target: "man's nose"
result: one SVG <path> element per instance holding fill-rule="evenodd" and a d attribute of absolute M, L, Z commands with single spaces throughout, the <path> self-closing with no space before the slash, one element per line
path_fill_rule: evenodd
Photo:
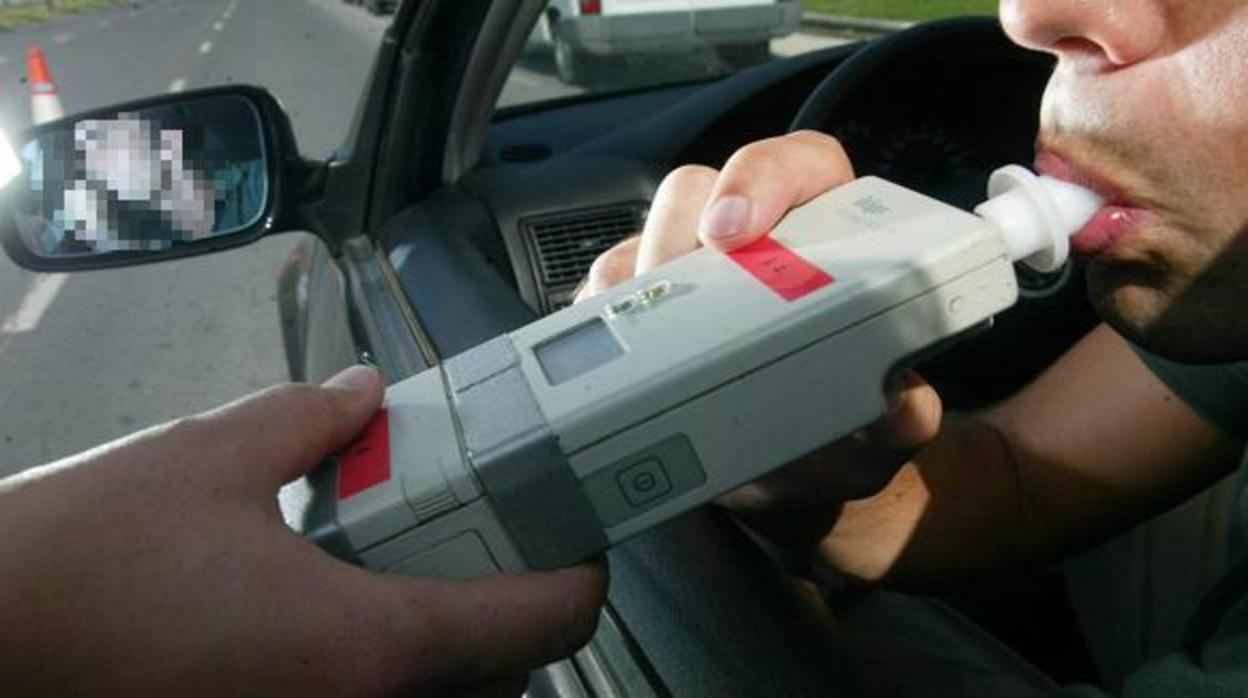
<path fill-rule="evenodd" d="M 1011 38 L 1022 46 L 1055 54 L 1061 59 L 1082 62 L 1094 69 L 1107 70 L 1126 66 L 1145 60 L 1159 49 L 1165 37 L 1166 16 L 1160 0 L 1000 0 L 1000 13 L 1002 24 Z"/>

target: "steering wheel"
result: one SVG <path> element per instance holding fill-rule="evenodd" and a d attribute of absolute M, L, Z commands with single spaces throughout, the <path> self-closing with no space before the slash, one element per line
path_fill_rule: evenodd
<path fill-rule="evenodd" d="M 1041 54 L 1025 51 L 1012 44 L 994 17 L 952 19 L 927 23 L 875 40 L 837 66 L 814 89 L 791 122 L 790 131 L 806 129 L 835 133 L 844 122 L 869 114 L 886 123 L 898 110 L 913 109 L 921 118 L 929 116 L 938 124 L 951 113 L 957 117 L 986 109 L 1000 109 L 989 117 L 995 129 L 1018 135 L 1024 145 L 1015 162 L 1028 160 L 1040 93 L 1053 62 Z M 957 351 L 948 352 L 919 367 L 937 388 L 949 407 L 957 409 L 976 408 L 1007 397 L 1029 382 L 1095 324 L 1095 317 L 1084 299 L 1082 271 L 1077 263 L 1054 275 L 1040 275 L 1019 266 L 1021 302 L 997 318 L 991 331 L 961 343 Z M 1007 78 L 1033 100 L 1031 106 L 1001 106 L 996 91 L 1003 82 L 985 77 L 1003 65 L 1028 79 L 1026 84 Z M 930 191 L 923 192 L 964 208 L 982 199 L 982 184 L 975 183 L 969 193 L 964 186 L 952 199 Z M 886 86 L 902 83 L 925 87 L 923 99 L 890 91 Z M 859 175 L 889 175 L 862 164 L 848 142 Z M 1008 161 L 985 163 L 975 175 L 985 183 L 989 172 Z M 946 91 L 969 104 L 934 104 Z M 941 175 L 939 163 L 931 163 L 932 177 L 937 183 Z M 898 178 L 897 183 L 923 190 L 922 186 Z M 995 151 L 988 159 L 1007 157 Z"/>
<path fill-rule="evenodd" d="M 879 76 L 911 60 L 924 61 L 942 51 L 976 49 L 991 52 L 1006 53 L 1017 50 L 1009 41 L 994 17 L 962 17 L 920 24 L 873 41 L 833 69 L 809 96 L 792 121 L 790 131 L 807 129 L 822 130 L 840 113 L 859 96 L 861 90 Z"/>

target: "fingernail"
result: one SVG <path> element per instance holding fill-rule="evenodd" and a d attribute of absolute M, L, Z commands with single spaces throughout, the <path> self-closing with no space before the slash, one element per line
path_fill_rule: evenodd
<path fill-rule="evenodd" d="M 326 387 L 341 389 L 357 392 L 362 392 L 371 389 L 376 381 L 376 370 L 366 366 L 356 365 L 348 368 L 327 380 L 322 384 Z"/>
<path fill-rule="evenodd" d="M 746 198 L 738 196 L 725 196 L 714 202 L 704 215 L 702 225 L 704 234 L 710 238 L 723 240 L 737 236 L 747 231 L 749 224 L 750 203 Z"/>

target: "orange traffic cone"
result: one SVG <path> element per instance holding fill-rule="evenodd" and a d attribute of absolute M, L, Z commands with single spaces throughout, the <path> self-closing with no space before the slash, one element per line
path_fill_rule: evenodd
<path fill-rule="evenodd" d="M 27 52 L 27 75 L 31 93 L 31 110 L 32 122 L 36 125 L 62 118 L 65 113 L 50 72 L 43 50 L 37 45 L 31 45 Z"/>

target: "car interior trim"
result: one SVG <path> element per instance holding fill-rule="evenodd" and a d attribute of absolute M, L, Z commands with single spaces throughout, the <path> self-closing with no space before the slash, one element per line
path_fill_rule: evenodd
<path fill-rule="evenodd" d="M 355 304 L 352 322 L 361 344 L 369 350 L 375 358 L 376 366 L 386 378 L 387 383 L 393 383 L 416 374 L 433 364 L 425 358 L 427 353 L 417 341 L 394 296 L 370 240 L 362 236 L 346 241 L 340 261 L 354 297 L 364 299 L 363 303 Z"/>
<path fill-rule="evenodd" d="M 435 346 L 417 317 L 413 309 L 408 301 L 389 259 L 381 247 L 373 247 L 373 253 L 377 269 L 387 290 L 387 296 L 409 331 L 419 351 L 424 368 L 440 363 L 440 359 Z"/>
<path fill-rule="evenodd" d="M 442 186 L 443 164 L 448 143 L 453 106 L 463 87 L 463 77 L 484 18 L 492 4 L 484 0 L 424 0 L 398 52 L 380 115 L 376 121 L 382 134 L 372 151 L 375 156 L 370 194 L 367 204 L 367 229 L 375 234 L 382 224 L 421 198 Z"/>
<path fill-rule="evenodd" d="M 584 682 L 589 688 L 592 695 L 598 698 L 652 698 L 669 695 L 661 690 L 662 683 L 634 639 L 628 632 L 609 600 L 600 615 L 598 628 L 587 647 L 572 657 Z"/>
<path fill-rule="evenodd" d="M 529 30 L 540 16 L 546 0 L 522 0 L 512 3 L 492 3 L 478 35 L 453 106 L 444 154 L 443 183 L 455 183 L 463 174 L 475 168 L 480 159 L 492 114 L 515 61 L 523 49 Z"/>

